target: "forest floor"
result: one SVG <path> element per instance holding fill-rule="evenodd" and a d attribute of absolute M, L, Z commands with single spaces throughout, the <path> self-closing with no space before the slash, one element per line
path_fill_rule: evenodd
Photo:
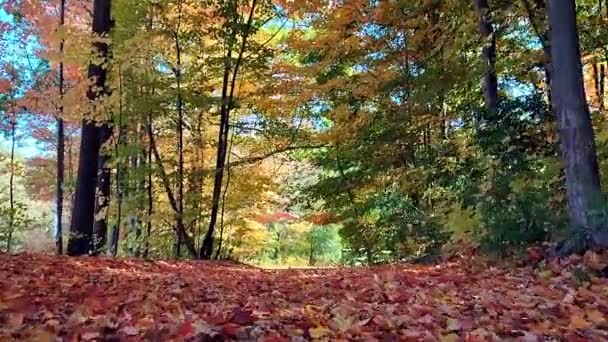
<path fill-rule="evenodd" d="M 370 341 L 492 341 L 496 340 L 535 341 L 549 340 L 588 341 L 608 340 L 608 280 L 594 276 L 590 270 L 601 267 L 598 257 L 550 263 L 542 270 L 526 267 L 491 267 L 481 262 L 444 263 L 436 266 L 398 265 L 363 268 L 268 270 L 221 262 L 172 262 L 101 258 L 73 258 L 25 254 L 13 255 L 0 254 L 0 341 L 215 341 L 230 340 L 259 341 L 355 340 Z"/>

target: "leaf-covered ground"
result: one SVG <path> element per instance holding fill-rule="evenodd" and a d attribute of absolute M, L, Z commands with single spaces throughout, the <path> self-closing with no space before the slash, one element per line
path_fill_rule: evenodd
<path fill-rule="evenodd" d="M 170 341 L 213 341 L 232 340 L 263 341 L 350 340 L 373 341 L 489 341 L 500 340 L 533 341 L 551 340 L 588 341 L 608 340 L 608 281 L 568 264 L 550 264 L 546 269 L 485 267 L 481 264 L 446 263 L 439 266 L 391 266 L 364 268 L 264 270 L 227 263 L 177 262 L 58 257 L 31 255 L 0 255 L 0 340 L 5 341 Z"/>

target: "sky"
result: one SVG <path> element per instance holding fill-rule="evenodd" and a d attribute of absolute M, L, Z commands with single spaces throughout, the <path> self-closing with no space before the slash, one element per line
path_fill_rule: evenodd
<path fill-rule="evenodd" d="M 27 64 L 37 61 L 29 60 L 25 57 L 29 51 L 35 49 L 36 41 L 28 42 L 25 46 L 18 44 L 15 38 L 14 32 L 7 32 L 0 32 L 0 39 L 8 42 L 6 51 L 2 51 L 0 55 L 0 66 L 8 63 L 23 66 L 20 70 L 28 70 Z M 18 124 L 18 130 L 17 134 L 19 138 L 16 148 L 17 154 L 26 158 L 42 155 L 44 151 L 41 150 L 37 143 L 37 140 L 30 136 L 30 134 L 21 127 L 20 129 Z M 5 151 L 10 151 L 11 143 L 10 137 L 5 132 L 0 133 L 0 148 Z M 0 8 L 0 22 L 12 22 L 12 17 L 2 8 Z M 28 75 L 21 75 L 28 79 Z"/>

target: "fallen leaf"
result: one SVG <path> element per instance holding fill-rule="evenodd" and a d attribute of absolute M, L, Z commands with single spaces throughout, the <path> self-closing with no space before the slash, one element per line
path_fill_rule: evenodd
<path fill-rule="evenodd" d="M 20 313 L 12 313 L 14 314 L 10 314 L 8 322 L 7 322 L 9 327 L 16 328 L 21 327 L 19 326 L 23 325 L 24 318 L 24 314 Z"/>
<path fill-rule="evenodd" d="M 440 341 L 443 342 L 455 342 L 459 341 L 459 336 L 456 334 L 453 333 L 448 335 L 442 336 L 440 337 Z"/>
<path fill-rule="evenodd" d="M 597 325 L 601 325 L 605 323 L 606 323 L 606 319 L 603 313 L 596 309 L 591 311 L 587 313 L 587 318 L 593 323 Z"/>
<path fill-rule="evenodd" d="M 309 332 L 310 336 L 314 339 L 320 339 L 328 336 L 331 335 L 331 330 L 325 327 L 317 326 L 319 327 L 311 328 L 310 327 Z"/>
<path fill-rule="evenodd" d="M 242 326 L 234 323 L 228 322 L 230 323 L 227 323 L 223 324 L 221 329 L 223 333 L 231 337 L 236 337 L 241 329 L 243 328 Z"/>
<path fill-rule="evenodd" d="M 97 339 L 101 337 L 100 333 L 96 332 L 86 332 L 81 335 L 81 339 L 87 341 L 91 341 Z"/>
<path fill-rule="evenodd" d="M 540 338 L 536 335 L 530 332 L 525 332 L 524 335 L 519 338 L 519 341 L 524 342 L 539 342 L 540 340 Z"/>
<path fill-rule="evenodd" d="M 139 329 L 135 328 L 137 327 L 130 326 L 126 326 L 119 329 L 120 330 L 118 331 L 127 336 L 135 336 L 139 334 Z"/>
<path fill-rule="evenodd" d="M 231 321 L 234 323 L 241 325 L 247 325 L 253 323 L 255 320 L 253 316 L 253 311 L 251 310 L 243 310 L 239 308 L 235 308 L 232 313 L 232 317 Z"/>
<path fill-rule="evenodd" d="M 41 342 L 56 342 L 57 340 L 56 335 L 44 329 L 36 329 L 32 331 L 28 334 L 28 336 L 30 341 Z"/>
<path fill-rule="evenodd" d="M 546 279 L 551 279 L 553 276 L 553 271 L 552 271 L 548 269 L 546 270 L 544 270 L 538 273 L 541 278 Z"/>
<path fill-rule="evenodd" d="M 429 325 L 433 323 L 435 319 L 434 318 L 432 315 L 428 314 L 426 314 L 426 315 L 418 319 L 418 322 L 422 324 L 426 324 Z"/>
<path fill-rule="evenodd" d="M 593 326 L 594 325 L 590 322 L 586 320 L 582 316 L 578 315 L 575 315 L 570 318 L 570 323 L 569 327 L 573 329 L 587 329 Z"/>

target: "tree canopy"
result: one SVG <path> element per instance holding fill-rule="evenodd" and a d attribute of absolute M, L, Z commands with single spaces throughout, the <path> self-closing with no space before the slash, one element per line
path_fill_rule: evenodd
<path fill-rule="evenodd" d="M 256 263 L 275 262 L 369 264 L 403 260 L 429 260 L 437 256 L 442 247 L 465 241 L 493 254 L 509 255 L 544 242 L 556 242 L 555 253 L 566 254 L 605 246 L 605 202 L 601 186 L 606 166 L 605 92 L 608 6 L 601 1 L 571 1 L 563 8 L 546 1 L 296 1 L 244 0 L 216 1 L 170 0 L 154 1 L 21 1 L 0 1 L 3 49 L 1 81 L 4 141 L 15 146 L 10 163 L 21 157 L 25 189 L 11 183 L 10 192 L 54 203 L 54 225 L 37 223 L 54 236 L 56 251 L 75 255 L 103 253 L 160 258 L 227 258 Z M 21 152 L 25 140 L 36 149 Z M 13 178 L 15 167 L 2 171 Z"/>

